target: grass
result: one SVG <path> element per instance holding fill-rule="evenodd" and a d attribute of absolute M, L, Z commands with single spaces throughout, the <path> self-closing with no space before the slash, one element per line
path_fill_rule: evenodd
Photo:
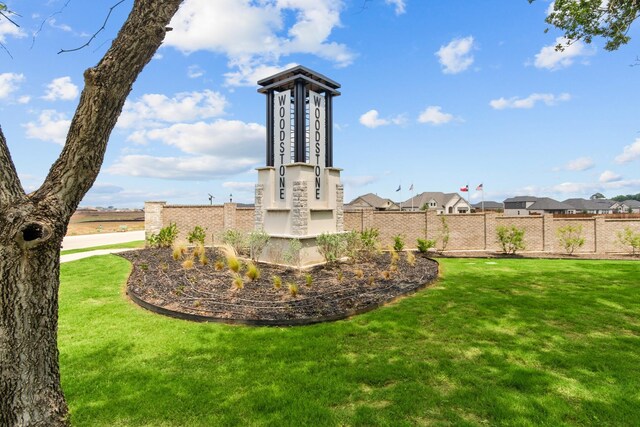
<path fill-rule="evenodd" d="M 136 306 L 124 298 L 124 284 L 130 268 L 128 262 L 113 255 L 62 264 L 61 269 L 59 340 L 62 379 L 74 426 L 208 426 L 469 425 L 640 425 L 640 262 L 625 261 L 442 259 L 443 278 L 432 287 L 381 309 L 345 321 L 295 328 L 262 328 L 192 323 L 157 316 Z"/>
<path fill-rule="evenodd" d="M 64 250 L 60 252 L 61 255 L 65 255 L 77 253 L 87 252 L 97 250 L 107 249 L 134 248 L 145 248 L 145 240 L 140 241 L 136 241 L 121 243 L 92 247 L 78 249 Z"/>

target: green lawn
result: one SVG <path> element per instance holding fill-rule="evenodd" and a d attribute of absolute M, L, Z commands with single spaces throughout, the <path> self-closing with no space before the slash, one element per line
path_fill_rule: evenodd
<path fill-rule="evenodd" d="M 66 250 L 62 250 L 59 255 L 65 255 L 77 253 L 87 252 L 96 250 L 107 249 L 111 249 L 132 248 L 136 249 L 145 247 L 145 243 L 144 239 L 139 241 L 136 241 L 106 245 L 85 248 Z"/>
<path fill-rule="evenodd" d="M 193 323 L 160 317 L 131 304 L 122 294 L 130 263 L 114 255 L 63 263 L 60 302 L 60 354 L 63 385 L 75 426 L 187 426 L 500 425 L 640 425 L 640 262 L 619 261 L 441 259 L 442 279 L 435 285 L 397 303 L 350 320 L 312 326 L 285 328 L 261 328 Z"/>

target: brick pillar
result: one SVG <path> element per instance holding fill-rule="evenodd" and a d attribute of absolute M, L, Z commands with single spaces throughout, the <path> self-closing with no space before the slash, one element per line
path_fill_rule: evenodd
<path fill-rule="evenodd" d="M 365 230 L 373 227 L 374 211 L 369 209 L 366 209 L 362 210 L 362 228 L 363 232 Z"/>
<path fill-rule="evenodd" d="M 308 221 L 309 215 L 307 181 L 294 181 L 293 186 L 293 195 L 291 215 L 292 225 L 292 235 L 307 235 L 308 231 Z"/>
<path fill-rule="evenodd" d="M 340 233 L 344 231 L 344 186 L 341 184 L 337 184 L 336 187 L 336 232 Z"/>
<path fill-rule="evenodd" d="M 223 229 L 225 230 L 236 229 L 236 209 L 237 205 L 234 203 L 224 203 L 223 210 L 224 208 L 223 221 Z"/>
<path fill-rule="evenodd" d="M 594 253 L 600 253 L 604 254 L 607 250 L 605 242 L 605 221 L 604 217 L 600 216 L 596 216 L 594 223 Z"/>
<path fill-rule="evenodd" d="M 260 230 L 264 229 L 264 212 L 263 208 L 264 188 L 264 184 L 256 184 L 255 189 L 255 199 L 254 222 L 254 226 L 255 230 Z"/>
<path fill-rule="evenodd" d="M 553 214 L 543 214 L 543 234 L 542 238 L 543 242 L 543 252 L 553 252 L 555 240 L 556 239 L 554 223 Z"/>
<path fill-rule="evenodd" d="M 145 223 L 145 238 L 147 238 L 152 234 L 157 234 L 160 230 L 162 228 L 163 220 L 162 216 L 164 207 L 167 203 L 164 201 L 149 201 L 145 203 L 144 207 Z"/>

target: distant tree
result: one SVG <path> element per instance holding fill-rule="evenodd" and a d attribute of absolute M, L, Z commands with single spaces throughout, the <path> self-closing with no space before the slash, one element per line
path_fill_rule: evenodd
<path fill-rule="evenodd" d="M 4 136 L 0 128 L 0 426 L 65 426 L 69 423 L 68 410 L 60 384 L 57 342 L 58 298 L 60 262 L 59 252 L 71 215 L 94 182 L 102 164 L 108 140 L 134 82 L 161 44 L 168 30 L 167 26 L 183 0 L 134 0 L 130 13 L 110 47 L 98 64 L 84 71 L 85 84 L 62 151 L 40 188 L 27 194 L 22 187 Z M 6 4 L 0 2 L 0 12 L 6 11 Z"/>
<path fill-rule="evenodd" d="M 591 43 L 594 37 L 601 37 L 606 40 L 605 49 L 610 51 L 617 50 L 620 46 L 629 42 L 630 38 L 627 34 L 630 27 L 640 14 L 640 0 L 556 0 L 553 4 L 553 11 L 546 17 L 546 22 L 558 28 L 564 32 L 567 40 L 567 45 L 559 45 L 555 48 L 560 50 L 578 40 L 582 40 L 586 43 Z M 530 4 L 536 0 L 528 0 Z"/>
<path fill-rule="evenodd" d="M 606 199 L 606 198 L 603 194 L 598 192 L 590 196 L 591 201 L 592 200 L 601 199 Z"/>
<path fill-rule="evenodd" d="M 633 195 L 619 195 L 612 198 L 612 200 L 618 201 L 621 202 L 627 200 L 633 200 L 640 201 L 640 193 Z"/>

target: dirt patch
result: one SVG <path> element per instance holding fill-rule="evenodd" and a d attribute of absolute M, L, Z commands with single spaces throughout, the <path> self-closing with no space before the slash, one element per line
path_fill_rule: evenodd
<path fill-rule="evenodd" d="M 125 211 L 121 212 L 109 211 L 76 211 L 71 217 L 67 232 L 68 236 L 89 234 L 144 230 L 144 212 L 140 211 Z"/>
<path fill-rule="evenodd" d="M 260 272 L 260 278 L 252 281 L 248 279 L 246 265 L 241 269 L 242 288 L 237 287 L 237 276 L 226 267 L 218 272 L 215 267 L 215 262 L 225 259 L 217 249 L 207 248 L 206 253 L 209 262 L 204 266 L 196 259 L 192 268 L 182 267 L 183 260 L 177 261 L 172 258 L 172 251 L 168 249 L 147 249 L 119 254 L 133 263 L 133 270 L 128 280 L 127 291 L 134 301 L 154 311 L 173 316 L 201 320 L 270 325 L 282 325 L 305 324 L 339 319 L 367 311 L 422 288 L 433 282 L 438 276 L 438 263 L 432 259 L 416 254 L 413 264 L 404 253 L 400 254 L 400 259 L 393 263 L 390 254 L 384 253 L 367 262 L 347 263 L 315 267 L 304 271 L 261 263 L 257 265 Z M 282 279 L 278 287 L 275 277 Z"/>

